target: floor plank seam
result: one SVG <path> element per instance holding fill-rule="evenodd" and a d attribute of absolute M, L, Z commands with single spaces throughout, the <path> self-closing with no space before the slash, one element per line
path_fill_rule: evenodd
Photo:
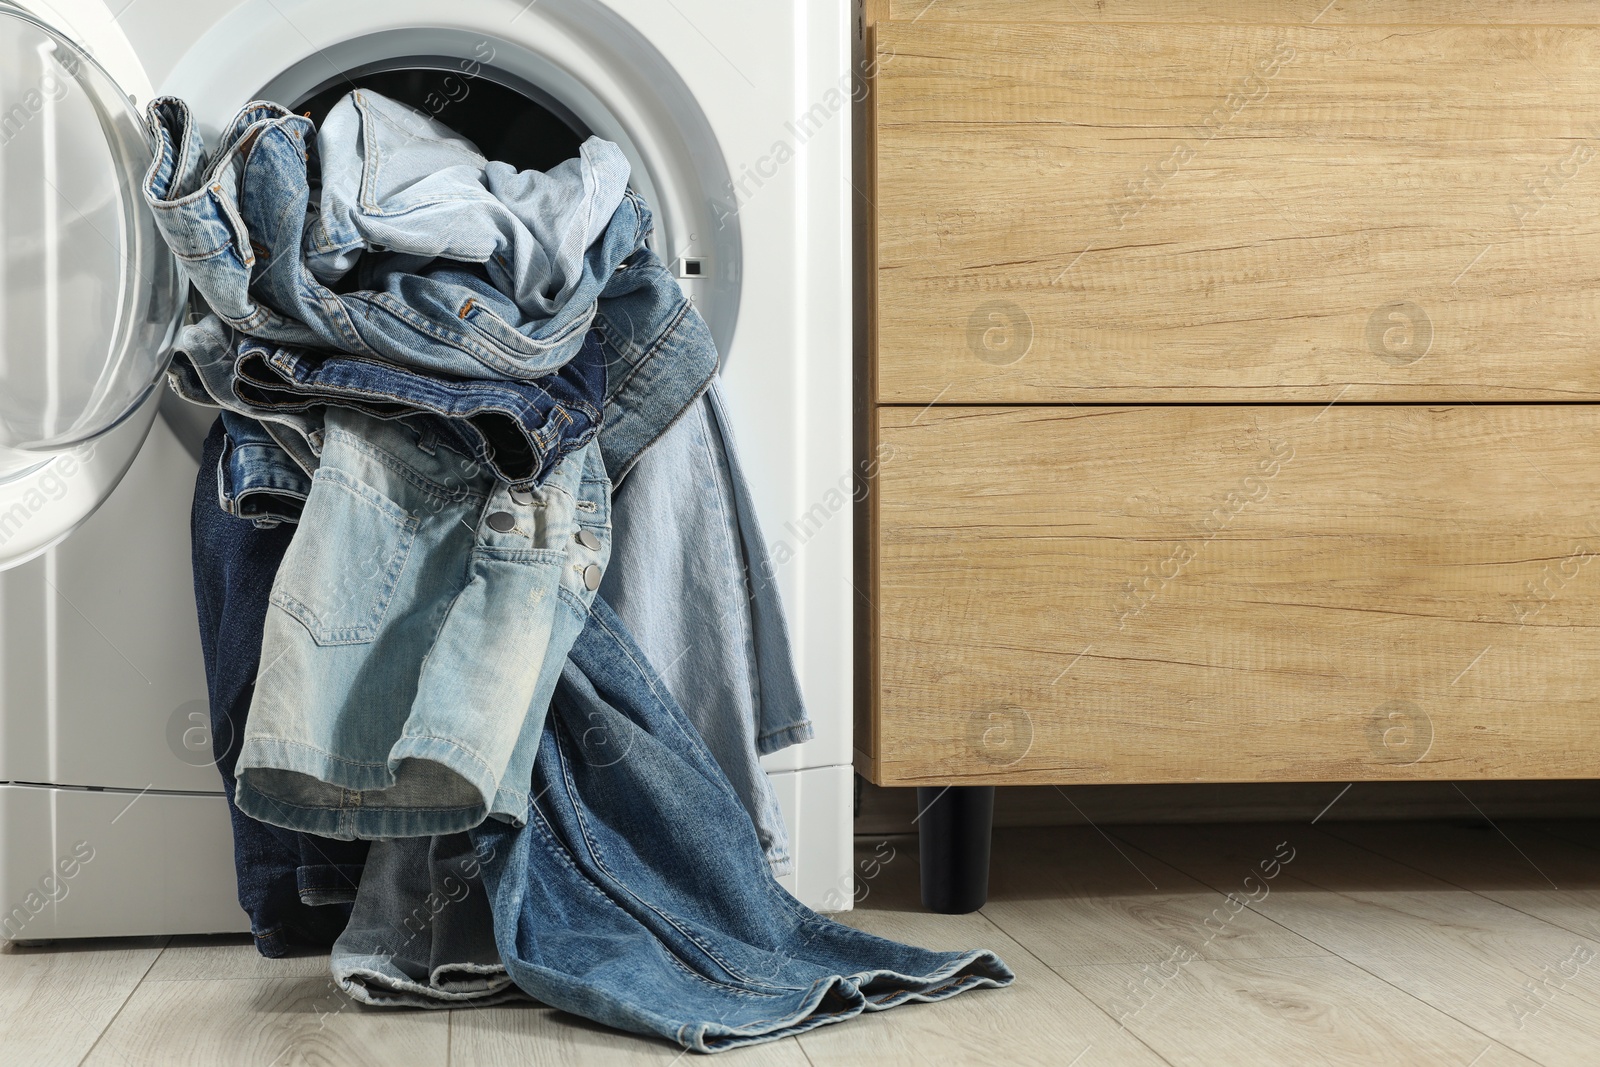
<path fill-rule="evenodd" d="M 1025 954 L 1077 992 L 1089 1004 L 1120 1031 L 1136 1041 L 1167 1067 L 1177 1067 L 1139 1035 L 1127 1027 L 1123 1021 L 1115 1018 L 1085 991 L 1073 983 L 1053 965 L 1032 951 L 1024 941 L 1009 932 L 987 913 L 987 909 L 981 909 L 976 913 L 1017 946 Z"/>
<path fill-rule="evenodd" d="M 1137 851 L 1141 852 L 1154 861 L 1170 867 L 1227 900 L 1232 896 L 1232 892 L 1222 890 L 1219 886 L 1213 885 L 1207 880 L 1173 863 L 1169 863 L 1127 838 L 1123 838 L 1125 844 Z M 1323 949 L 1324 955 L 1337 957 L 1337 954 L 1281 922 L 1251 906 L 1251 902 L 1246 899 L 1243 904 L 1253 914 L 1281 929 Z"/>
<path fill-rule="evenodd" d="M 130 987 L 127 993 L 78 1062 L 77 1067 L 83 1067 L 94 1053 L 129 1003 L 143 985 L 149 974 L 171 943 L 172 937 L 167 937 L 138 978 Z M 129 1062 L 126 1057 L 119 1049 L 111 1048 L 124 1062 Z"/>
<path fill-rule="evenodd" d="M 1252 902 L 1246 900 L 1243 905 L 1255 914 L 1322 948 L 1331 956 L 1366 974 L 1378 982 L 1414 1002 L 1424 1010 L 1456 1023 L 1477 1034 L 1493 1046 L 1502 1044 L 1495 1039 L 1482 1031 L 1476 1026 L 1422 999 L 1409 991 L 1402 988 L 1324 945 L 1313 937 L 1265 914 L 1251 906 Z M 1208 886 L 1219 893 L 1223 891 L 1200 874 L 1186 869 L 1177 863 L 1167 861 L 1156 856 L 1132 842 L 1127 842 L 1134 848 Z M 1308 880 L 1301 875 L 1295 879 L 1322 892 L 1335 892 Z M 1510 1048 L 1511 1051 L 1545 1067 L 1555 1067 L 1526 1054 Z M 1313 836 L 1322 835 L 1322 831 L 1311 828 L 1308 823 L 1308 829 L 1313 829 Z"/>
<path fill-rule="evenodd" d="M 1398 857 L 1382 852 L 1357 840 L 1340 837 L 1338 839 L 1353 847 L 1436 880 L 1452 888 L 1469 894 L 1532 919 L 1550 927 L 1568 932 L 1592 940 L 1597 940 L 1592 933 L 1574 929 L 1540 915 L 1529 912 L 1516 905 L 1496 898 L 1453 879 L 1418 866 Z M 1563 892 L 1558 888 L 1553 892 Z"/>

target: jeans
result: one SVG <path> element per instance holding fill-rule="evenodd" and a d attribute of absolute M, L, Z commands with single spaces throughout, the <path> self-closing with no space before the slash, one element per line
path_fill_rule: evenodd
<path fill-rule="evenodd" d="M 201 406 L 220 408 L 223 413 L 237 416 L 257 427 L 246 436 L 253 445 L 267 446 L 275 443 L 283 455 L 249 449 L 241 453 L 241 462 L 252 467 L 286 469 L 286 462 L 304 474 L 297 484 L 300 493 L 309 492 L 309 475 L 315 471 L 322 446 L 320 413 L 314 418 L 302 414 L 284 415 L 255 410 L 239 398 L 235 390 L 231 357 L 238 335 L 215 315 L 208 315 L 180 329 L 167 375 L 168 385 L 182 399 Z M 226 502 L 230 494 L 223 492 L 225 510 L 237 514 Z M 259 478 L 272 477 L 266 471 L 257 471 Z"/>
<path fill-rule="evenodd" d="M 263 342 L 231 330 L 213 316 L 181 332 L 176 380 L 184 397 L 293 428 L 320 452 L 324 411 L 329 404 L 350 407 L 380 419 L 423 418 L 434 431 L 518 489 L 539 484 L 565 455 L 589 441 L 599 429 L 605 390 L 605 359 L 596 330 L 591 332 L 571 363 L 535 382 L 468 381 L 423 374 L 373 360 L 325 354 Z"/>
<path fill-rule="evenodd" d="M 359 412 L 336 406 L 326 427 L 305 413 L 253 409 L 239 394 L 250 386 L 236 373 L 215 373 L 218 360 L 179 358 L 169 378 L 183 396 L 261 419 L 262 428 L 303 471 L 318 471 L 338 454 L 325 491 L 306 486 L 306 527 L 317 534 L 296 539 L 286 582 L 303 573 L 326 573 L 327 579 L 278 599 L 267 629 L 272 686 L 262 687 L 241 766 L 240 804 L 261 819 L 343 838 L 451 832 L 489 813 L 520 819 L 545 694 L 581 621 L 558 596 L 507 622 L 473 617 L 493 600 L 469 584 L 457 612 L 446 589 L 427 588 L 461 569 L 432 555 L 436 546 L 463 547 L 446 522 L 416 522 L 352 485 L 346 466 L 368 467 L 374 483 L 428 498 L 427 515 L 437 515 L 504 492 L 505 485 L 468 487 L 482 471 L 435 469 L 434 454 L 450 455 L 448 433 L 368 418 L 337 447 L 329 430 L 335 417 L 351 427 Z M 351 276 L 372 290 L 320 291 L 300 252 L 309 214 L 307 123 L 273 105 L 250 105 L 237 116 L 209 164 L 185 105 L 167 98 L 150 109 L 161 149 L 147 179 L 147 194 L 168 240 L 216 314 L 185 333 L 192 354 L 238 331 L 298 346 L 325 339 L 358 359 L 373 353 L 415 370 L 442 365 L 505 377 L 478 343 L 485 330 L 529 358 L 510 370 L 530 371 L 566 344 L 566 326 L 549 319 L 530 333 L 508 337 L 481 318 L 474 296 L 446 303 L 433 286 L 453 270 L 500 301 L 483 268 L 388 252 L 361 255 Z M 580 479 L 587 492 L 623 477 L 710 385 L 719 360 L 709 331 L 665 266 L 645 244 L 652 223 L 649 209 L 630 191 L 583 258 L 583 274 L 568 303 L 598 287 L 593 322 L 607 370 L 597 462 L 586 454 Z M 448 666 L 537 634 L 550 617 L 543 662 L 494 658 L 487 670 L 452 674 Z M 455 687 L 492 700 L 480 723 L 436 722 L 430 701 Z M 385 681 L 361 669 L 374 645 L 421 662 Z M 398 598 L 397 612 L 365 610 L 350 624 L 318 622 L 323 615 L 340 616 L 350 604 Z M 330 542 L 316 517 L 319 498 L 346 518 L 343 537 Z M 610 540 L 597 527 L 582 574 L 603 567 Z M 469 509 L 452 521 L 471 535 L 497 511 Z M 545 672 L 532 702 L 515 700 L 535 665 Z M 359 330 L 385 321 L 393 311 L 405 331 L 378 330 L 380 345 Z M 240 462 L 286 469 L 263 448 Z M 363 449 L 360 437 L 385 432 L 392 446 Z M 458 641 L 432 656 L 433 640 L 447 631 Z M 395 568 L 401 544 L 416 566 Z M 524 720 L 532 727 L 509 740 L 511 723 Z M 537 635 L 522 651 L 536 661 Z M 282 508 L 259 517 L 285 522 Z M 354 733 L 333 735 L 335 720 Z M 479 643 L 459 640 L 478 628 Z M 384 620 L 408 627 L 395 635 Z M 803 719 L 790 738 L 804 737 Z"/>
<path fill-rule="evenodd" d="M 773 566 L 735 450 L 719 389 L 715 385 L 643 456 L 613 499 L 614 536 L 610 563 L 600 593 L 622 619 L 702 737 L 750 815 L 775 874 L 787 874 L 791 866 L 787 832 L 773 787 L 758 757 L 811 737 Z"/>
<path fill-rule="evenodd" d="M 219 418 L 224 432 L 221 454 L 216 469 L 216 503 L 226 514 L 250 520 L 263 528 L 285 523 L 298 523 L 310 486 L 304 473 L 261 423 L 225 409 Z"/>
<path fill-rule="evenodd" d="M 348 925 L 332 948 L 330 964 L 336 983 L 355 1000 L 379 1006 L 418 1007 L 485 1006 L 526 997 L 511 981 L 496 949 L 488 900 L 481 882 L 481 866 L 488 857 L 475 854 L 466 833 L 427 838 L 411 838 L 373 842 Z"/>
<path fill-rule="evenodd" d="M 939 1000 L 979 986 L 1006 986 L 1015 976 L 990 951 L 933 952 L 882 939 L 833 922 L 803 907 L 775 881 L 741 801 L 648 661 L 603 599 L 596 598 L 561 676 L 534 770 L 532 808 L 523 827 L 492 821 L 471 832 L 491 901 L 499 955 L 519 987 L 542 1002 L 617 1028 L 664 1037 L 694 1051 L 712 1052 L 777 1038 L 915 1000 Z"/>
<path fill-rule="evenodd" d="M 581 146 L 580 155 L 542 174 L 487 160 L 473 144 L 430 117 L 376 93 L 357 88 L 338 102 L 328 114 L 316 141 L 321 164 L 320 209 L 309 232 L 308 267 L 329 286 L 342 279 L 368 249 L 483 264 L 490 281 L 527 315 L 551 321 L 540 332 L 553 338 L 584 327 L 594 315 L 600 280 L 585 271 L 585 252 L 600 239 L 627 192 L 630 165 L 617 145 L 592 136 Z"/>
<path fill-rule="evenodd" d="M 199 372 L 218 363 L 206 353 L 231 350 L 229 328 L 278 344 L 323 349 L 467 379 L 498 380 L 534 379 L 564 365 L 585 341 L 591 300 L 607 369 L 601 445 L 606 468 L 615 482 L 709 385 L 719 358 L 708 328 L 663 263 L 646 244 L 653 226 L 650 209 L 629 190 L 583 256 L 580 279 L 568 294 L 569 310 L 548 319 L 530 318 L 491 282 L 486 267 L 384 252 L 360 258 L 355 289 L 337 294 L 318 281 L 306 263 L 307 230 L 314 225 L 307 171 L 311 122 L 272 104 L 250 104 L 234 118 L 209 162 L 187 105 L 172 97 L 152 102 L 148 115 L 159 146 L 144 188 L 161 232 L 216 317 L 184 330 L 169 381 L 183 397 L 257 417 L 308 474 L 315 469 L 321 449 L 318 426 L 298 417 L 253 411 L 237 397 L 232 376 L 215 371 L 203 381 Z M 546 248 L 554 264 L 566 254 Z"/>
<path fill-rule="evenodd" d="M 274 825 L 342 839 L 428 836 L 466 830 L 491 815 L 520 822 L 529 803 L 526 791 L 540 726 L 560 669 L 609 558 L 610 489 L 595 441 L 567 457 L 540 489 L 518 494 L 468 458 L 404 424 L 384 422 L 345 408 L 328 410 L 325 447 L 296 536 L 273 584 L 264 632 L 262 666 L 238 763 L 237 803 L 243 812 Z"/>
<path fill-rule="evenodd" d="M 274 104 L 254 102 L 236 115 L 209 161 L 187 105 L 174 98 L 159 98 L 147 110 L 159 149 L 145 180 L 145 194 L 160 231 L 212 311 L 231 327 L 263 340 L 379 360 L 431 373 L 470 379 L 533 380 L 560 368 L 576 354 L 619 265 L 642 248 L 650 227 L 649 210 L 629 191 L 607 210 L 617 160 L 607 163 L 605 187 L 584 185 L 576 202 L 551 202 L 552 187 L 537 194 L 508 179 L 500 193 L 530 195 L 524 210 L 555 210 L 581 220 L 584 234 L 607 209 L 600 235 L 573 264 L 566 248 L 543 249 L 541 255 L 575 276 L 523 307 L 494 281 L 508 271 L 518 281 L 555 280 L 551 270 L 518 272 L 517 264 L 463 262 L 473 249 L 455 247 L 450 215 L 517 215 L 485 188 L 470 202 L 460 182 L 439 191 L 434 212 L 395 215 L 389 225 L 416 225 L 414 244 L 432 240 L 438 257 L 371 250 L 360 258 L 351 289 L 337 293 L 319 280 L 306 261 L 319 250 L 318 210 L 313 210 L 311 174 L 318 164 L 313 123 Z M 534 261 L 540 235 L 530 231 L 517 238 L 520 259 Z M 544 238 L 570 240 L 575 236 L 556 219 Z M 397 142 L 428 151 L 426 136 Z M 566 294 L 553 313 L 551 297 Z"/>
<path fill-rule="evenodd" d="M 241 813 L 234 803 L 235 767 L 243 740 L 260 654 L 269 590 L 294 529 L 290 526 L 262 526 L 224 513 L 216 506 L 217 472 L 229 444 L 219 419 L 205 441 L 193 504 L 191 523 L 195 597 L 207 679 L 214 753 L 227 797 L 233 833 L 239 902 L 249 917 L 258 950 L 263 956 L 281 957 L 295 947 L 327 948 L 345 927 L 367 852 L 367 843 L 332 841 L 265 825 Z"/>

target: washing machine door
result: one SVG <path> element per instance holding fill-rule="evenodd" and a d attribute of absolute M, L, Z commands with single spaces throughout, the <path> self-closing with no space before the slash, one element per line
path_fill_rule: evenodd
<path fill-rule="evenodd" d="M 150 134 L 133 100 L 100 64 L 50 21 L 0 0 L 0 569 L 24 562 L 65 537 L 96 509 L 123 476 L 149 429 L 187 291 L 176 262 L 162 241 L 140 187 L 153 156 Z"/>

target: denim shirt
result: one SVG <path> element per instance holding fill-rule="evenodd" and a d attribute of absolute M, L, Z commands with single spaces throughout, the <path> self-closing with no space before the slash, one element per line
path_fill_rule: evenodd
<path fill-rule="evenodd" d="M 569 455 L 539 489 L 520 494 L 441 441 L 410 426 L 337 406 L 328 412 L 327 443 L 301 521 L 274 580 L 263 632 L 261 663 L 236 770 L 235 803 L 242 812 L 265 823 L 335 839 L 416 837 L 464 831 L 493 816 L 516 822 L 525 816 L 533 754 L 556 678 L 608 562 L 610 486 L 595 442 Z"/>

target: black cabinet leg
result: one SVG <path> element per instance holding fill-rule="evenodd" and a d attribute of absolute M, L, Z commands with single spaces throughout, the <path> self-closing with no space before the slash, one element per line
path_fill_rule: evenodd
<path fill-rule="evenodd" d="M 962 914 L 976 911 L 987 902 L 995 786 L 952 786 L 917 788 L 922 898 L 925 907 L 938 914 Z"/>

